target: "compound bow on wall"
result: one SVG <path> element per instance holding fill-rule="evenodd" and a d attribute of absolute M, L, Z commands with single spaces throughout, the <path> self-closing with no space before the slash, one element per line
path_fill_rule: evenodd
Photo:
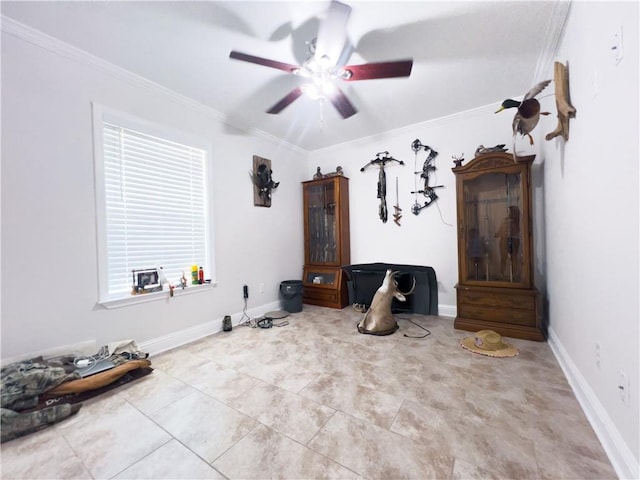
<path fill-rule="evenodd" d="M 417 190 L 417 177 L 416 180 L 416 190 L 410 193 L 415 194 L 415 202 L 412 206 L 411 210 L 413 214 L 418 215 L 422 209 L 432 204 L 438 197 L 434 190 L 436 188 L 442 188 L 444 185 L 429 186 L 429 173 L 436 170 L 435 163 L 435 159 L 438 154 L 438 152 L 428 146 L 421 143 L 419 139 L 417 139 L 412 142 L 411 147 L 415 154 L 415 169 L 417 170 L 417 160 L 418 152 L 423 149 L 429 153 L 422 167 L 422 171 L 415 171 L 414 173 L 424 180 L 424 186 L 422 190 Z M 422 206 L 418 201 L 418 194 L 422 194 L 427 198 Z"/>

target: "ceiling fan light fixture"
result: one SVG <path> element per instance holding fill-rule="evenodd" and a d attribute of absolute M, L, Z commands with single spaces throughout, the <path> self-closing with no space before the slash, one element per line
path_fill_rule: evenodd
<path fill-rule="evenodd" d="M 302 92 L 309 98 L 316 100 L 323 98 L 321 91 L 315 83 L 308 83 L 301 86 Z"/>
<path fill-rule="evenodd" d="M 319 82 L 314 77 L 314 81 L 303 85 L 300 87 L 303 93 L 309 98 L 316 100 L 323 100 L 331 97 L 335 94 L 336 90 L 335 85 L 331 81 Z"/>
<path fill-rule="evenodd" d="M 331 97 L 334 93 L 335 95 L 336 89 L 335 84 L 331 81 L 327 82 L 323 82 L 321 85 L 321 90 L 324 97 Z"/>
<path fill-rule="evenodd" d="M 302 64 L 302 69 L 306 71 L 307 75 L 310 76 L 316 75 L 320 70 L 320 67 L 315 57 L 312 57 L 308 59 Z"/>
<path fill-rule="evenodd" d="M 303 63 L 301 68 L 297 69 L 300 72 L 293 72 L 301 75 L 310 77 L 315 76 L 336 76 L 336 68 L 328 56 L 323 56 L 319 58 L 310 57 Z"/>
<path fill-rule="evenodd" d="M 266 112 L 272 114 L 279 113 L 303 94 L 309 98 L 317 100 L 328 100 L 345 120 L 358 112 L 338 85 L 337 80 L 352 82 L 358 80 L 404 77 L 410 76 L 413 60 L 409 59 L 396 61 L 378 62 L 344 66 L 348 59 L 349 47 L 346 25 L 352 8 L 336 0 L 332 0 L 326 15 L 319 26 L 318 36 L 307 43 L 309 55 L 300 66 L 234 51 L 229 54 L 230 58 L 284 71 L 305 79 Z"/>
<path fill-rule="evenodd" d="M 333 63 L 330 58 L 326 55 L 324 55 L 317 59 L 316 63 L 318 64 L 321 71 L 328 71 L 333 67 Z"/>
<path fill-rule="evenodd" d="M 308 98 L 316 100 L 329 98 L 335 94 L 336 88 L 333 81 L 340 76 L 336 67 L 328 56 L 325 55 L 320 57 L 310 56 L 303 64 L 301 68 L 293 72 L 297 75 L 311 80 L 300 87 L 302 91 Z"/>

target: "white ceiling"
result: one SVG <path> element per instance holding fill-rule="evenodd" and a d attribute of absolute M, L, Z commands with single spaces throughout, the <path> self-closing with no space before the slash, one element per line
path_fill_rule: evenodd
<path fill-rule="evenodd" d="M 320 19 L 328 7 L 329 1 L 275 2 L 271 1 L 171 2 L 91 1 L 15 2 L 3 0 L 1 4 L 2 14 L 104 59 L 205 105 L 221 113 L 228 124 L 247 130 L 258 129 L 309 151 L 487 105 L 499 105 L 504 98 L 521 96 L 531 87 L 552 18 L 555 2 L 531 1 L 346 1 L 353 8 L 348 25 L 348 37 L 354 49 L 348 64 L 414 58 L 411 77 L 345 82 L 340 86 L 359 112 L 352 117 L 343 120 L 331 105 L 301 97 L 278 115 L 265 114 L 266 110 L 301 82 L 299 78 L 276 69 L 229 59 L 229 52 L 233 50 L 294 64 L 303 62 L 307 49 L 306 43 L 315 37 Z"/>

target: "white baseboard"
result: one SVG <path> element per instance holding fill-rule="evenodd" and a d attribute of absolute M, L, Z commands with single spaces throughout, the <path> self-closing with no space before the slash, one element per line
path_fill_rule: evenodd
<path fill-rule="evenodd" d="M 192 342 L 216 333 L 222 331 L 222 326 L 223 316 L 218 319 L 214 320 L 192 327 L 174 332 L 170 334 L 139 343 L 140 350 L 147 353 L 152 356 Z M 247 310 L 245 314 L 251 318 L 258 318 L 268 312 L 281 309 L 280 302 L 277 301 Z M 233 326 L 237 326 L 243 318 L 243 313 L 239 312 L 231 315 Z"/>
<path fill-rule="evenodd" d="M 548 343 L 560 365 L 575 395 L 604 449 L 611 463 L 620 479 L 640 479 L 640 466 L 638 461 L 612 421 L 607 412 L 569 355 L 552 328 L 548 329 Z"/>
<path fill-rule="evenodd" d="M 438 307 L 438 315 L 442 316 L 451 317 L 456 317 L 457 311 L 457 309 L 455 305 L 451 305 L 439 304 Z"/>
<path fill-rule="evenodd" d="M 196 326 L 181 330 L 143 342 L 137 342 L 141 351 L 154 355 L 161 353 L 222 331 L 222 317 Z M 17 356 L 0 360 L 2 366 L 8 365 L 15 362 L 40 357 L 51 357 L 70 354 L 93 355 L 98 351 L 99 347 L 95 339 L 81 342 Z M 251 318 L 258 318 L 268 312 L 282 309 L 279 300 L 264 305 L 247 310 L 246 314 Z M 237 326 L 243 317 L 243 312 L 232 314 L 232 325 Z"/>
<path fill-rule="evenodd" d="M 10 358 L 2 359 L 1 364 L 5 366 L 15 362 L 32 359 L 39 357 L 47 358 L 62 355 L 76 354 L 81 355 L 92 355 L 96 353 L 98 349 L 97 342 L 95 339 L 81 342 L 74 344 L 66 345 L 49 349 L 16 356 Z"/>

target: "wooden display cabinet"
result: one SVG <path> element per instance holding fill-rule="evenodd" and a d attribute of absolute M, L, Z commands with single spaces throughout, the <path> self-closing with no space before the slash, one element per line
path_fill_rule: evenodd
<path fill-rule="evenodd" d="M 340 175 L 303 182 L 305 261 L 303 279 L 303 303 L 343 309 L 348 303 L 347 278 L 342 267 L 350 263 L 349 198 L 348 178 Z"/>
<path fill-rule="evenodd" d="M 540 297 L 534 285 L 533 271 L 531 169 L 535 156 L 518 157 L 516 162 L 512 154 L 499 152 L 479 155 L 463 166 L 458 166 L 452 169 L 456 176 L 459 280 L 457 286 L 457 315 L 454 324 L 455 328 L 471 331 L 491 329 L 505 336 L 540 341 L 545 339 L 541 326 Z"/>

